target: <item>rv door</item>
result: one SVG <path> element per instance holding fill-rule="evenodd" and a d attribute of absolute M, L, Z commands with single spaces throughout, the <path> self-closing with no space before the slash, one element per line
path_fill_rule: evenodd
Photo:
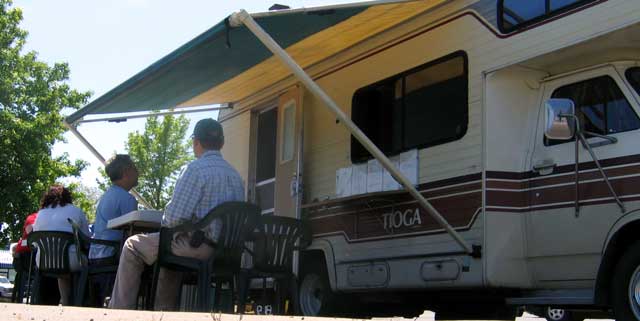
<path fill-rule="evenodd" d="M 299 218 L 300 216 L 299 210 L 301 201 L 302 181 L 302 107 L 301 100 L 302 90 L 297 85 L 280 96 L 278 100 L 278 139 L 276 157 L 275 203 L 275 215 Z"/>

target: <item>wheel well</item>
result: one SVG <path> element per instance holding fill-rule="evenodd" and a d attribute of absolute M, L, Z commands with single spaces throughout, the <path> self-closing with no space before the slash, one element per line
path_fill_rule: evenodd
<path fill-rule="evenodd" d="M 636 241 L 640 239 L 637 232 L 640 227 L 640 219 L 627 224 L 617 231 L 608 244 L 602 259 L 597 278 L 594 301 L 596 305 L 605 306 L 610 305 L 610 294 L 611 278 L 616 265 L 620 258 L 625 252 L 626 249 Z"/>
<path fill-rule="evenodd" d="M 310 250 L 301 252 L 300 257 L 300 270 L 301 274 L 308 270 L 315 269 L 319 267 L 323 267 L 323 271 L 328 271 L 324 251 L 320 250 Z"/>

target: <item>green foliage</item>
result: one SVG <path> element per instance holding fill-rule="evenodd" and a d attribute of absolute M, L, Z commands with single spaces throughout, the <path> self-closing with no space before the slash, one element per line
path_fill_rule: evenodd
<path fill-rule="evenodd" d="M 171 198 L 179 171 L 192 157 L 189 144 L 184 141 L 189 124 L 189 120 L 184 116 L 177 117 L 169 115 L 161 118 L 154 116 L 147 118 L 144 133 L 135 132 L 129 134 L 126 149 L 134 161 L 139 171 L 139 186 L 135 188 L 150 204 L 154 209 L 163 209 Z"/>
<path fill-rule="evenodd" d="M 99 178 L 96 178 L 96 183 L 98 187 L 99 190 L 104 193 L 111 185 L 110 179 L 106 173 L 103 167 L 98 168 L 98 169 L 100 176 Z"/>
<path fill-rule="evenodd" d="M 27 32 L 19 28 L 19 24 L 22 19 L 22 11 L 11 7 L 11 0 L 0 0 L 0 220 L 9 226 L 0 233 L 0 245 L 4 245 L 10 240 L 16 240 L 20 235 L 22 225 L 25 217 L 38 209 L 39 200 L 47 187 L 61 177 L 78 176 L 87 164 L 83 161 L 71 162 L 66 154 L 59 157 L 51 157 L 51 148 L 56 141 L 61 141 L 66 128 L 62 124 L 63 117 L 60 112 L 64 108 L 77 108 L 86 103 L 90 93 L 84 93 L 71 89 L 67 83 L 70 72 L 67 63 L 57 63 L 52 66 L 37 60 L 37 52 L 23 52 Z"/>
<path fill-rule="evenodd" d="M 72 194 L 73 204 L 80 208 L 86 214 L 88 222 L 94 222 L 95 220 L 97 202 L 98 202 L 100 194 L 98 189 L 84 185 L 84 184 L 75 182 L 67 185 Z"/>

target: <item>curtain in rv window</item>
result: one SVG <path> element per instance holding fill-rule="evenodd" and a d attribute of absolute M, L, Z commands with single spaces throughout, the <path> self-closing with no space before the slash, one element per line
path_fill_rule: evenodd
<path fill-rule="evenodd" d="M 602 135 L 607 135 L 634 130 L 640 128 L 640 120 L 623 93 L 612 78 L 608 76 L 599 77 L 563 86 L 555 90 L 552 94 L 552 98 L 564 98 L 571 99 L 574 103 L 576 108 L 576 112 L 583 130 Z M 559 144 L 571 141 L 572 140 L 549 140 L 545 138 L 545 145 L 547 146 Z"/>
<path fill-rule="evenodd" d="M 468 65 L 466 53 L 460 51 L 362 88 L 355 92 L 352 101 L 352 119 L 377 146 L 387 155 L 392 156 L 408 150 L 433 146 L 457 140 L 466 134 L 468 123 Z M 351 158 L 353 163 L 366 161 L 373 158 L 353 136 L 351 142 Z"/>
<path fill-rule="evenodd" d="M 521 29 L 530 25 L 557 15 L 585 4 L 597 1 L 598 0 L 498 0 L 498 24 L 501 31 L 506 33 Z"/>

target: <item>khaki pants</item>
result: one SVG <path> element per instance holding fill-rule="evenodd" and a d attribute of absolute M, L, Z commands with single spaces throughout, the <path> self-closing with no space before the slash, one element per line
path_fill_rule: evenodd
<path fill-rule="evenodd" d="M 115 282 L 109 305 L 109 308 L 120 309 L 135 309 L 142 273 L 145 265 L 153 265 L 157 259 L 159 243 L 159 233 L 133 235 L 128 238 L 123 246 Z M 157 288 L 155 303 L 155 310 L 175 310 L 179 288 L 181 284 L 181 273 L 161 268 Z M 192 248 L 189 244 L 188 236 L 175 237 L 171 245 L 171 250 L 174 255 L 196 258 L 202 260 L 208 259 L 213 253 L 213 248 L 204 244 L 197 248 Z"/>

